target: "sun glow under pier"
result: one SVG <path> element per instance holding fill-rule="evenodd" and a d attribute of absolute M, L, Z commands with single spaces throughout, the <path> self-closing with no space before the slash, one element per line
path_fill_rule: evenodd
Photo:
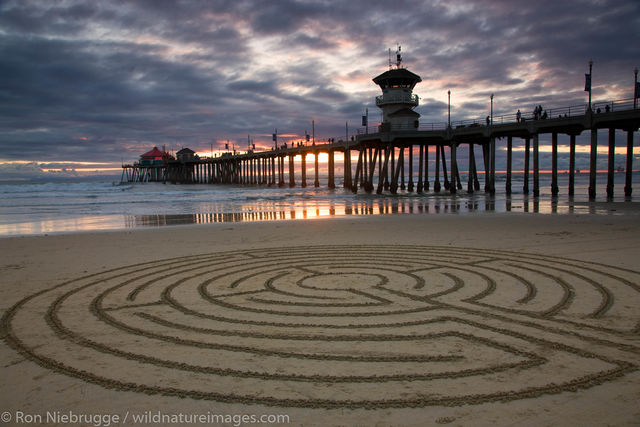
<path fill-rule="evenodd" d="M 419 214 L 438 214 L 442 213 L 459 214 L 467 214 L 477 212 L 512 212 L 546 214 L 585 214 L 614 215 L 623 213 L 606 207 L 581 203 L 558 203 L 550 199 L 543 201 L 533 198 L 502 199 L 496 200 L 490 198 L 483 200 L 474 199 L 453 201 L 448 199 L 414 200 L 387 200 L 363 201 L 351 203 L 338 203 L 328 206 L 317 207 L 300 205 L 278 210 L 270 206 L 260 210 L 247 209 L 241 212 L 185 214 L 179 215 L 127 215 L 124 220 L 125 228 L 152 227 L 159 227 L 177 225 L 250 222 L 288 220 L 308 220 L 337 217 L 349 217 L 404 214 L 408 215 Z"/>

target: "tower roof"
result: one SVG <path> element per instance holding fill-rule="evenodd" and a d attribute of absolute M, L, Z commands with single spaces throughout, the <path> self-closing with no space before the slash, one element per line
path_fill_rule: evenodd
<path fill-rule="evenodd" d="M 421 77 L 404 68 L 398 68 L 396 69 L 392 69 L 385 72 L 374 78 L 373 81 L 382 88 L 393 87 L 407 87 L 412 88 L 421 81 Z"/>

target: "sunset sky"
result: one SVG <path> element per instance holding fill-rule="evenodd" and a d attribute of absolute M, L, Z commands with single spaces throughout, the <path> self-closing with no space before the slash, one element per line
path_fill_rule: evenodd
<path fill-rule="evenodd" d="M 633 97 L 634 66 L 640 68 L 640 1 L 598 1 L 492 1 L 375 1 L 371 0 L 329 1 L 53 1 L 3 0 L 0 4 L 0 177 L 36 174 L 47 168 L 90 170 L 120 166 L 155 146 L 176 150 L 186 146 L 202 153 L 223 148 L 226 139 L 244 151 L 249 134 L 259 149 L 272 146 L 271 132 L 302 138 L 315 119 L 316 138 L 340 137 L 345 134 L 345 121 L 355 133 L 367 106 L 373 125 L 381 119 L 373 98 L 381 92 L 371 79 L 388 69 L 388 50 L 402 44 L 404 66 L 423 78 L 414 91 L 420 98 L 421 123 L 447 121 L 447 90 L 451 90 L 452 120 L 487 116 L 490 93 L 494 93 L 494 115 L 511 114 L 519 108 L 528 113 L 538 103 L 548 108 L 585 104 L 584 75 L 593 59 L 593 97 L 595 102 Z"/>

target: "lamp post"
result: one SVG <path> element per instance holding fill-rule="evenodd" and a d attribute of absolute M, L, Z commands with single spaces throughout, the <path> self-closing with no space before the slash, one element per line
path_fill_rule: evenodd
<path fill-rule="evenodd" d="M 367 106 L 365 110 L 366 120 L 366 134 L 368 134 L 368 108 Z"/>
<path fill-rule="evenodd" d="M 491 109 L 490 113 L 491 117 L 490 124 L 493 125 L 493 102 L 494 94 L 492 93 L 490 97 L 491 103 Z"/>
<path fill-rule="evenodd" d="M 589 87 L 588 85 L 589 93 L 589 100 L 588 105 L 589 110 L 591 110 L 592 104 L 592 68 L 593 62 L 591 59 L 589 62 Z"/>
<path fill-rule="evenodd" d="M 638 74 L 638 69 L 636 66 L 634 69 L 634 109 L 638 108 L 637 107 L 637 99 L 639 95 L 638 92 L 638 82 L 637 78 Z"/>
<path fill-rule="evenodd" d="M 452 91 L 448 90 L 448 125 L 449 129 L 451 127 L 450 112 L 450 98 L 451 92 Z M 637 71 L 636 74 L 637 76 Z"/>

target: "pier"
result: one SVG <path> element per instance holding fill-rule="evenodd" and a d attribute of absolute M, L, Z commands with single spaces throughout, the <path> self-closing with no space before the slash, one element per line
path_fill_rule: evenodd
<path fill-rule="evenodd" d="M 123 165 L 122 182 L 154 181 L 196 184 L 230 184 L 305 187 L 312 182 L 315 187 L 320 186 L 318 160 L 320 152 L 328 155 L 328 188 L 336 188 L 335 154 L 343 156 L 342 185 L 355 193 L 359 191 L 396 194 L 398 189 L 421 193 L 429 190 L 456 193 L 466 187 L 461 179 L 457 155 L 459 148 L 466 145 L 468 150 L 467 176 L 466 191 L 470 193 L 481 190 L 477 154 L 483 166 L 484 192 L 495 194 L 496 152 L 498 144 L 507 151 L 506 163 L 506 194 L 512 192 L 513 139 L 518 138 L 524 141 L 523 193 L 538 197 L 540 193 L 540 171 L 551 167 L 551 192 L 553 196 L 559 195 L 558 176 L 558 145 L 568 137 L 570 157 L 568 195 L 575 194 L 576 152 L 576 137 L 584 132 L 590 132 L 589 199 L 596 199 L 598 130 L 608 129 L 608 179 L 606 191 L 608 199 L 614 196 L 615 148 L 616 130 L 626 132 L 627 145 L 624 195 L 630 198 L 632 191 L 633 145 L 634 133 L 640 128 L 640 111 L 637 104 L 638 92 L 634 91 L 634 99 L 592 103 L 589 86 L 589 104 L 544 110 L 538 106 L 532 115 L 515 114 L 493 116 L 493 95 L 491 95 L 491 115 L 481 119 L 442 123 L 419 124 L 419 114 L 413 109 L 419 105 L 419 98 L 411 92 L 422 78 L 401 66 L 402 59 L 398 48 L 396 65 L 372 80 L 383 92 L 374 100 L 382 112 L 382 121 L 372 133 L 365 132 L 350 136 L 347 130 L 344 140 L 331 139 L 326 143 L 298 144 L 275 146 L 273 150 L 258 152 L 250 150 L 245 153 L 224 153 L 220 157 L 196 158 L 192 150 L 182 149 L 177 160 L 158 157 L 159 150 L 155 149 L 145 154 L 162 161 L 145 164 Z M 539 137 L 550 133 L 552 142 L 551 165 L 540 165 Z M 310 154 L 314 160 L 314 178 L 308 182 L 306 160 Z M 435 156 L 434 174 L 429 173 L 429 154 Z M 299 159 L 300 183 L 296 182 L 296 159 Z"/>
<path fill-rule="evenodd" d="M 453 193 L 465 189 L 469 193 L 481 190 L 477 164 L 482 161 L 484 173 L 483 190 L 488 193 L 495 193 L 496 148 L 498 144 L 506 145 L 506 165 L 500 165 L 506 172 L 506 191 L 508 195 L 512 190 L 513 139 L 520 138 L 525 141 L 523 179 L 523 193 L 538 196 L 540 191 L 540 169 L 551 166 L 551 191 L 554 196 L 559 194 L 558 179 L 558 146 L 564 138 L 569 146 L 570 158 L 568 195 L 574 195 L 575 153 L 576 137 L 583 132 L 590 132 L 589 198 L 596 197 L 596 170 L 598 139 L 598 130 L 608 129 L 608 150 L 608 176 L 606 190 L 607 197 L 614 197 L 613 176 L 616 169 L 614 159 L 616 130 L 625 131 L 627 144 L 624 195 L 628 197 L 632 194 L 633 149 L 634 134 L 640 128 L 640 109 L 634 108 L 632 99 L 607 103 L 609 111 L 597 113 L 590 110 L 577 114 L 578 106 L 549 110 L 549 118 L 536 120 L 524 117 L 518 121 L 515 114 L 495 117 L 489 125 L 470 120 L 451 124 L 428 124 L 416 129 L 380 126 L 376 133 L 353 135 L 349 140 L 303 145 L 258 152 L 254 151 L 238 154 L 225 153 L 220 157 L 184 160 L 170 160 L 158 165 L 123 165 L 122 182 L 161 182 L 191 184 L 230 184 L 301 187 L 320 186 L 318 158 L 321 152 L 328 155 L 328 178 L 326 184 L 329 188 L 336 188 L 335 156 L 340 155 L 343 159 L 342 185 L 349 190 L 395 194 L 400 189 L 420 193 L 432 189 L 435 193 L 444 190 Z M 552 134 L 551 165 L 541 165 L 538 143 L 540 134 Z M 461 181 L 456 151 L 463 145 L 468 145 L 467 183 Z M 308 176 L 306 162 L 308 154 L 314 157 L 314 176 Z M 429 154 L 436 157 L 435 169 L 431 175 L 428 166 Z M 296 183 L 296 170 L 302 179 Z"/>

